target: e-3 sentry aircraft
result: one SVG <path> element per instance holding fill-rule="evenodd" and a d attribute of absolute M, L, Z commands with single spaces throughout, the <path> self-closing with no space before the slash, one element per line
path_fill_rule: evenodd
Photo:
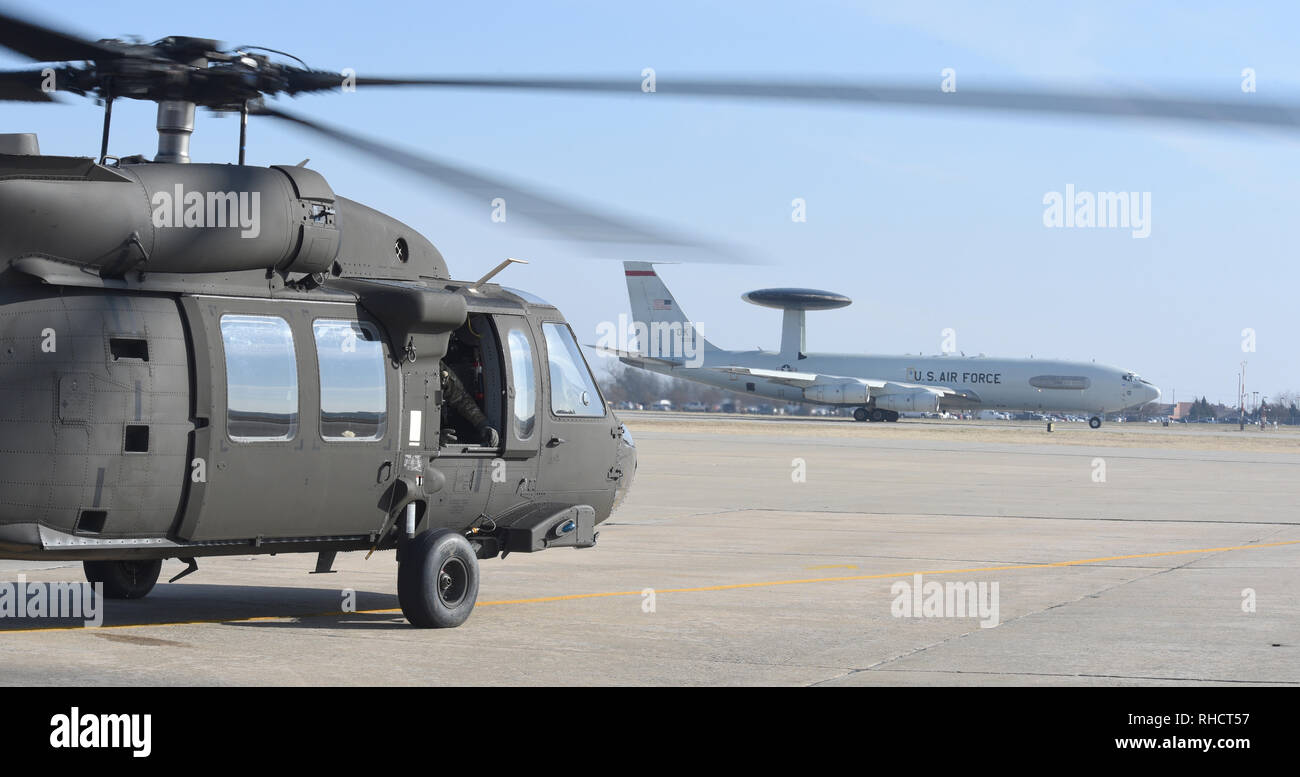
<path fill-rule="evenodd" d="M 838 308 L 852 303 L 847 296 L 810 289 L 762 289 L 742 295 L 747 302 L 784 310 L 780 352 L 723 350 L 705 339 L 699 327 L 687 317 L 650 262 L 624 262 L 633 322 L 626 330 L 637 339 L 636 351 L 599 344 L 598 351 L 617 356 L 628 365 L 737 392 L 779 400 L 852 408 L 855 421 L 897 421 L 901 412 L 977 409 L 1082 413 L 1090 416 L 1090 427 L 1099 427 L 1105 414 L 1136 408 L 1160 398 L 1160 389 L 1134 372 L 1089 362 L 957 356 L 896 356 L 808 353 L 805 346 L 805 312 Z"/>

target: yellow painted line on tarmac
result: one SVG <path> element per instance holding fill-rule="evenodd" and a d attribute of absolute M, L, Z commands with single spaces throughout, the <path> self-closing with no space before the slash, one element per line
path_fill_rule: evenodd
<path fill-rule="evenodd" d="M 1300 540 L 1110 556 L 1034 564 L 1021 564 L 829 577 L 822 577 L 676 588 L 588 593 L 478 602 L 477 607 L 530 604 L 604 598 L 640 596 L 647 590 L 652 590 L 656 594 L 699 593 L 821 583 L 860 581 L 930 575 L 964 574 L 1079 566 L 1106 562 L 1247 550 L 1297 545 Z M 400 613 L 401 608 L 297 614 L 151 623 L 123 624 L 95 627 L 72 626 L 20 629 L 0 629 L 0 635 L 38 632 L 81 631 L 91 633 L 101 630 L 215 624 L 233 624 L 321 617 L 344 617 L 355 615 Z"/>

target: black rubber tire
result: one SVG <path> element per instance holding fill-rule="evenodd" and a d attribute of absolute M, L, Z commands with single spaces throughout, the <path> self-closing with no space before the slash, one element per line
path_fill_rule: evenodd
<path fill-rule="evenodd" d="M 873 408 L 870 413 L 870 420 L 873 422 L 882 422 L 885 418 L 885 411 L 878 408 Z"/>
<path fill-rule="evenodd" d="M 1090 428 L 1095 429 L 1099 428 L 1101 426 L 1102 422 L 1100 418 L 1096 416 L 1090 418 L 1089 423 Z"/>
<path fill-rule="evenodd" d="M 144 597 L 154 588 L 160 575 L 162 564 L 162 559 L 147 560 L 83 561 L 83 567 L 87 580 L 92 583 L 103 583 L 103 596 L 109 599 L 139 599 Z"/>
<path fill-rule="evenodd" d="M 899 420 L 900 414 L 895 411 L 887 411 L 885 419 L 888 422 L 896 422 Z"/>
<path fill-rule="evenodd" d="M 403 548 L 398 573 L 398 602 L 409 623 L 417 628 L 454 628 L 464 623 L 472 612 L 476 602 L 479 584 L 479 569 L 477 556 L 465 536 L 446 528 L 425 532 L 408 541 Z"/>
<path fill-rule="evenodd" d="M 853 417 L 856 422 L 865 422 L 868 418 L 868 414 L 866 408 L 856 408 L 853 412 Z"/>

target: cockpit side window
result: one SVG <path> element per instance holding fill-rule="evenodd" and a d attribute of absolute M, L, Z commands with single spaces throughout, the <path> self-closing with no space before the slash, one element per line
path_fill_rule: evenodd
<path fill-rule="evenodd" d="M 519 328 L 511 328 L 507 337 L 511 366 L 514 395 L 511 407 L 512 424 L 516 437 L 521 440 L 527 440 L 532 436 L 536 421 L 536 375 L 532 352 L 532 347 L 527 334 Z"/>
<path fill-rule="evenodd" d="M 558 416 L 601 417 L 605 415 L 605 406 L 594 380 L 569 327 L 559 323 L 544 323 L 543 328 L 548 353 L 552 412 Z"/>

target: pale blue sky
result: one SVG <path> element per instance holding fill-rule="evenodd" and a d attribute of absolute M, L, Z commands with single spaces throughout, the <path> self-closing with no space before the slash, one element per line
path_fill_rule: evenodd
<path fill-rule="evenodd" d="M 1267 393 L 1300 389 L 1294 226 L 1299 138 L 1275 132 L 1067 118 L 714 102 L 641 95 L 598 97 L 364 89 L 356 94 L 315 96 L 288 103 L 301 113 L 638 217 L 759 249 L 764 266 L 681 265 L 661 271 L 681 303 L 719 346 L 737 348 L 778 345 L 780 313 L 743 304 L 741 293 L 765 286 L 811 286 L 848 294 L 854 306 L 808 317 L 810 350 L 937 353 L 943 328 L 952 327 L 965 353 L 1093 359 L 1136 370 L 1179 398 L 1234 399 L 1238 363 L 1249 360 L 1248 387 Z M 654 67 L 662 84 L 676 75 L 820 77 L 938 84 L 942 68 L 956 68 L 959 88 L 1022 84 L 1044 88 L 1168 90 L 1239 100 L 1242 68 L 1256 68 L 1259 100 L 1300 100 L 1299 10 L 1294 4 L 1042 3 L 661 2 L 315 3 L 226 2 L 215 4 L 65 2 L 54 9 L 0 0 L 5 8 L 94 37 L 192 35 L 283 49 L 322 69 L 354 68 L 361 74 L 555 74 L 638 78 L 643 67 Z M 524 223 L 492 224 L 488 203 L 466 201 L 305 134 L 255 120 L 250 132 L 250 162 L 289 165 L 309 156 L 338 192 L 405 219 L 441 247 L 456 277 L 473 279 L 508 255 L 531 259 L 500 278 L 559 304 L 584 342 L 594 341 L 597 324 L 628 311 L 621 268 L 571 244 L 533 241 Z M 1126 230 L 1046 229 L 1042 197 L 1069 184 L 1082 191 L 1151 191 L 1152 236 L 1135 241 Z M 98 148 L 100 111 L 87 101 L 63 107 L 5 106 L 5 131 L 39 131 L 45 153 L 92 155 Z M 153 106 L 127 102 L 116 108 L 113 154 L 154 153 Z M 237 122 L 201 114 L 193 151 L 197 161 L 230 162 L 237 143 Z M 790 222 L 790 200 L 808 202 L 808 223 Z M 1258 352 L 1242 354 L 1241 330 L 1257 331 Z M 19 58 L 0 54 L 0 67 L 24 66 Z"/>

